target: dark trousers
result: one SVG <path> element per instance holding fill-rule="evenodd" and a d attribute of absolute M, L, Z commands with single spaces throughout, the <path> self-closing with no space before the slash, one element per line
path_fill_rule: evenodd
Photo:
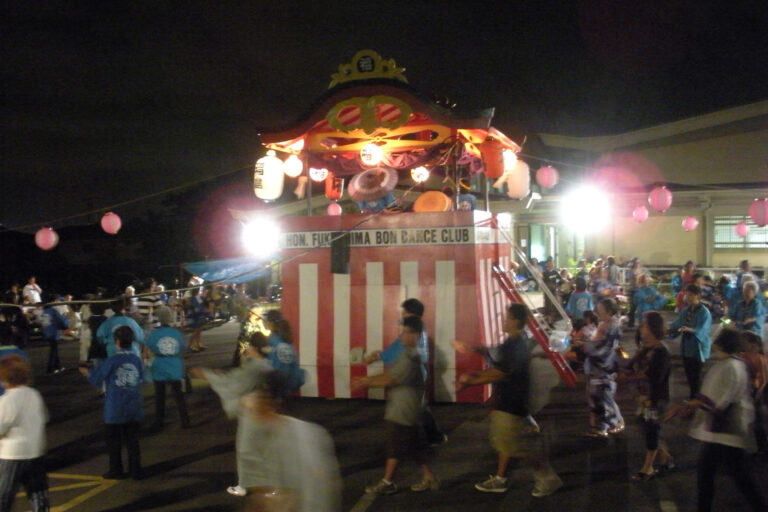
<path fill-rule="evenodd" d="M 434 444 L 440 444 L 444 442 L 445 438 L 444 432 L 440 429 L 428 404 L 427 398 L 422 398 L 422 405 L 421 422 L 427 444 L 433 445 Z"/>
<path fill-rule="evenodd" d="M 170 385 L 171 391 L 175 400 L 180 417 L 182 427 L 189 427 L 189 418 L 185 401 L 183 394 L 180 380 L 178 381 L 154 381 L 155 397 L 155 416 L 154 427 L 162 427 L 165 416 L 165 406 L 166 384 Z"/>
<path fill-rule="evenodd" d="M 106 441 L 109 454 L 109 473 L 114 476 L 123 475 L 122 452 L 123 439 L 124 439 L 127 451 L 129 473 L 132 478 L 140 478 L 141 469 L 140 458 L 139 433 L 140 424 L 137 422 L 129 422 L 118 424 L 106 424 Z"/>
<path fill-rule="evenodd" d="M 712 443 L 703 443 L 701 449 L 699 458 L 697 480 L 698 486 L 698 512 L 710 512 L 712 508 L 716 472 L 721 467 L 727 467 L 736 485 L 746 498 L 752 510 L 762 512 L 766 510 L 766 505 L 749 469 L 749 461 L 743 449 Z"/>
<path fill-rule="evenodd" d="M 24 485 L 28 498 L 31 503 L 33 512 L 49 512 L 48 484 L 43 457 L 33 459 L 15 460 L 0 459 L 0 512 L 10 512 L 16 495 L 19 489 L 20 485 Z"/>
<path fill-rule="evenodd" d="M 703 363 L 697 358 L 683 357 L 683 363 L 686 376 L 690 391 L 689 399 L 692 399 L 699 394 L 701 382 L 701 374 Z"/>
<path fill-rule="evenodd" d="M 633 298 L 633 290 L 629 290 L 630 306 L 628 314 L 628 320 L 627 327 L 634 327 L 635 323 L 635 317 L 637 306 Z"/>
<path fill-rule="evenodd" d="M 47 366 L 47 373 L 52 373 L 56 370 L 62 367 L 61 366 L 58 349 L 59 340 L 54 338 L 48 338 L 47 340 L 49 347 L 49 354 Z"/>

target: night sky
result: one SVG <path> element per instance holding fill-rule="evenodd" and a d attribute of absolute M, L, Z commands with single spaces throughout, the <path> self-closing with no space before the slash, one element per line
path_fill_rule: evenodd
<path fill-rule="evenodd" d="M 259 127 L 283 125 L 299 117 L 327 88 L 332 73 L 361 49 L 370 48 L 406 67 L 406 76 L 416 89 L 446 97 L 466 108 L 496 107 L 495 126 L 516 138 L 536 131 L 583 136 L 624 132 L 768 98 L 768 5 L 765 1 L 645 0 L 640 2 L 549 0 L 497 2 L 375 2 L 338 0 L 284 1 L 274 2 L 4 2 L 0 12 L 2 104 L 0 223 L 7 227 L 38 222 L 112 204 L 180 184 L 251 166 L 259 154 Z M 140 203 L 120 211 L 131 216 L 147 206 Z"/>

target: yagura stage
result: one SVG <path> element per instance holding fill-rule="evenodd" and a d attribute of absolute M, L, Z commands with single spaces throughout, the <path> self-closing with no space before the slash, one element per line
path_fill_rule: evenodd
<path fill-rule="evenodd" d="M 430 381 L 435 401 L 479 402 L 488 398 L 488 388 L 471 388 L 456 394 L 455 381 L 458 374 L 481 369 L 482 360 L 475 356 L 457 355 L 451 346 L 453 339 L 496 345 L 503 339 L 502 320 L 508 302 L 491 273 L 491 266 L 495 261 L 508 268 L 510 256 L 508 244 L 500 240 L 489 213 L 474 211 L 457 211 L 434 213 L 406 213 L 373 216 L 361 215 L 290 217 L 281 219 L 283 246 L 281 271 L 283 288 L 282 311 L 293 327 L 301 365 L 308 373 L 307 383 L 301 388 L 301 395 L 339 398 L 362 397 L 383 398 L 381 389 L 351 393 L 350 384 L 355 377 L 381 372 L 381 363 L 365 366 L 350 363 L 350 355 L 383 349 L 398 337 L 400 305 L 405 298 L 419 298 L 426 307 L 424 318 L 430 341 Z M 332 250 L 330 243 L 334 233 L 352 229 L 348 236 L 348 252 L 340 243 Z"/>

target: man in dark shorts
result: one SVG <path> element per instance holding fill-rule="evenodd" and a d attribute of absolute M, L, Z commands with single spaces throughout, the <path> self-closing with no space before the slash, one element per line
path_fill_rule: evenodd
<path fill-rule="evenodd" d="M 535 497 L 542 497 L 554 493 L 564 484 L 548 463 L 539 434 L 539 426 L 530 414 L 529 394 L 531 388 L 529 342 L 524 330 L 529 314 L 527 307 L 521 304 L 510 304 L 505 318 L 504 329 L 508 336 L 502 344 L 490 350 L 486 347 L 472 347 L 461 342 L 453 342 L 457 351 L 481 353 L 488 359 L 489 367 L 479 372 L 461 375 L 458 380 L 459 388 L 492 383 L 494 408 L 491 413 L 490 442 L 498 454 L 497 472 L 485 481 L 474 485 L 478 491 L 499 493 L 506 492 L 509 485 L 506 476 L 509 460 L 514 457 L 522 459 L 532 468 L 535 484 L 531 494 Z"/>
<path fill-rule="evenodd" d="M 383 479 L 373 485 L 366 488 L 366 494 L 394 494 L 398 490 L 393 480 L 400 461 L 412 458 L 419 462 L 423 475 L 422 481 L 410 487 L 412 491 L 438 490 L 440 484 L 427 465 L 427 449 L 420 439 L 420 429 L 422 418 L 422 399 L 424 392 L 424 380 L 422 376 L 421 357 L 417 349 L 419 339 L 423 330 L 423 322 L 418 316 L 404 317 L 400 340 L 405 348 L 385 373 L 361 378 L 352 385 L 356 388 L 379 387 L 388 388 L 385 416 L 388 432 L 386 465 Z"/>

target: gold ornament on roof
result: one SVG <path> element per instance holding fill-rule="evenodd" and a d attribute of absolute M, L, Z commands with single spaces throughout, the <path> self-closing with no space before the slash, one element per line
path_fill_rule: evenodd
<path fill-rule="evenodd" d="M 339 71 L 331 76 L 332 80 L 329 86 L 330 89 L 341 83 L 359 80 L 379 78 L 396 79 L 406 83 L 408 82 L 404 74 L 405 68 L 397 66 L 394 59 L 385 60 L 376 52 L 369 49 L 358 51 L 350 63 L 343 64 L 339 65 Z"/>

